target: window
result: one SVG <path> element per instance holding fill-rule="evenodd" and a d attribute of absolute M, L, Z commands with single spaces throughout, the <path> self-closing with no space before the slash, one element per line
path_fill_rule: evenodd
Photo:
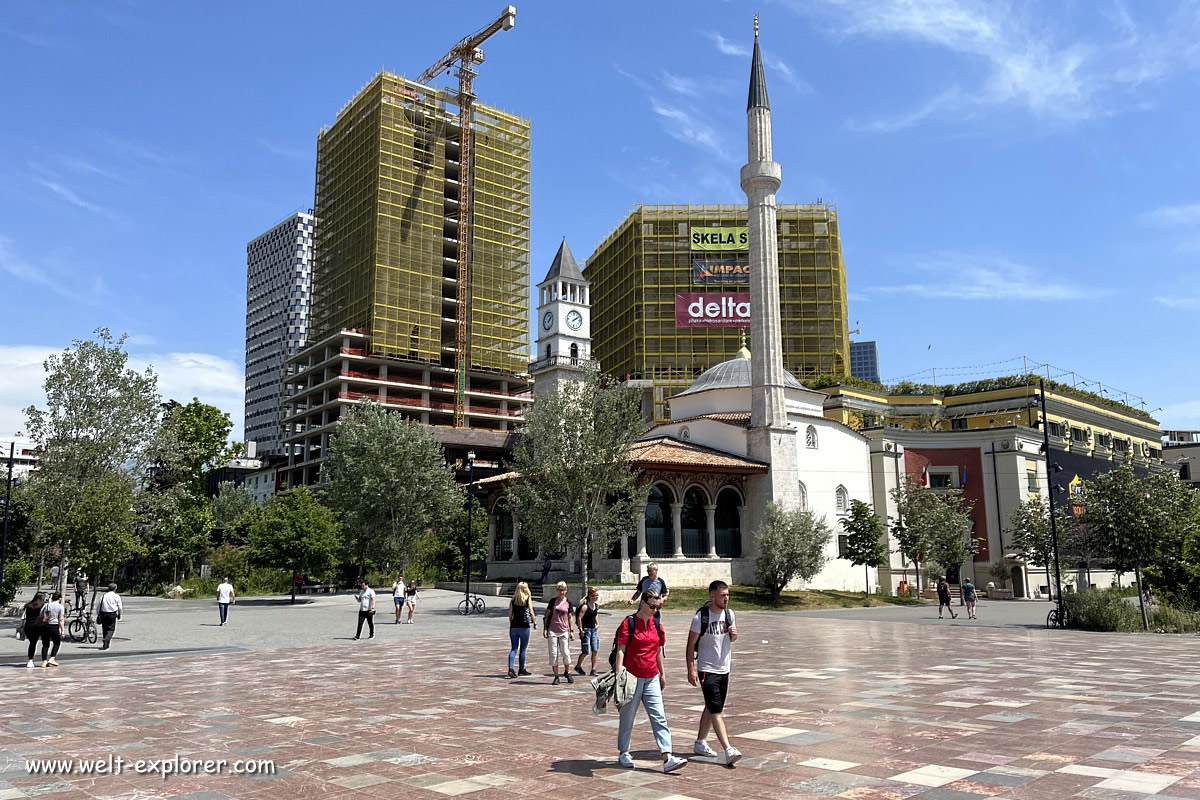
<path fill-rule="evenodd" d="M 1027 491 L 1032 492 L 1039 492 L 1039 486 L 1038 475 L 1036 469 L 1029 469 L 1027 472 Z"/>
<path fill-rule="evenodd" d="M 1180 465 L 1180 479 L 1184 481 L 1191 481 L 1190 463 L 1185 462 Z"/>
<path fill-rule="evenodd" d="M 963 418 L 956 418 L 951 420 L 951 430 L 966 430 L 968 427 L 967 419 Z"/>
<path fill-rule="evenodd" d="M 929 488 L 936 489 L 946 489 L 953 488 L 952 475 L 948 473 L 929 473 Z"/>
<path fill-rule="evenodd" d="M 810 449 L 818 449 L 818 443 L 817 432 L 813 424 L 806 427 L 805 437 L 806 447 Z"/>
<path fill-rule="evenodd" d="M 808 495 L 806 487 L 804 483 L 800 482 L 798 486 L 798 490 L 799 507 L 801 511 L 807 511 L 809 507 L 808 504 Z"/>
<path fill-rule="evenodd" d="M 848 548 L 848 534 L 839 534 L 837 537 L 838 558 L 845 558 Z"/>
<path fill-rule="evenodd" d="M 1088 435 L 1085 429 L 1077 427 L 1071 427 L 1071 440 L 1076 443 L 1086 444 L 1088 439 Z"/>
<path fill-rule="evenodd" d="M 839 486 L 836 491 L 836 510 L 838 514 L 844 514 L 848 512 L 849 506 L 849 499 L 847 490 L 843 487 Z"/>
<path fill-rule="evenodd" d="M 1064 428 L 1060 423 L 1052 422 L 1047 422 L 1049 434 L 1054 437 L 1063 438 L 1065 434 Z"/>

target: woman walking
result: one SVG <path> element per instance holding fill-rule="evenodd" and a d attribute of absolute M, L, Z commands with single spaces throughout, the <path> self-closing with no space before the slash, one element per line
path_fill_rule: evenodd
<path fill-rule="evenodd" d="M 580 605 L 576 612 L 576 621 L 580 634 L 581 651 L 575 667 L 575 672 L 584 676 L 583 663 L 587 655 L 591 654 L 590 676 L 596 676 L 596 665 L 599 642 L 597 625 L 598 605 L 598 590 L 594 587 L 589 587 L 585 602 Z"/>
<path fill-rule="evenodd" d="M 562 662 L 563 673 L 568 683 L 574 684 L 573 678 L 570 673 L 570 654 L 569 641 L 573 639 L 573 621 L 571 617 L 571 605 L 567 597 L 567 584 L 561 580 L 556 586 L 556 597 L 550 600 L 545 611 L 543 635 L 548 644 L 549 662 L 553 672 L 553 685 L 559 685 L 558 662 Z"/>
<path fill-rule="evenodd" d="M 21 628 L 28 642 L 26 667 L 32 669 L 35 665 L 33 659 L 37 645 L 40 640 L 43 626 L 42 617 L 46 604 L 43 593 L 36 593 L 22 608 L 23 619 Z"/>
<path fill-rule="evenodd" d="M 58 667 L 57 656 L 65 630 L 65 609 L 62 599 L 62 593 L 57 591 L 53 594 L 51 602 L 44 606 L 41 617 L 43 622 L 40 633 L 42 661 L 42 667 Z"/>
<path fill-rule="evenodd" d="M 414 581 L 407 584 L 405 591 L 405 602 L 408 611 L 407 620 L 407 624 L 413 624 L 413 618 L 416 604 L 418 600 L 418 590 L 416 582 Z"/>
<path fill-rule="evenodd" d="M 634 768 L 634 761 L 629 751 L 636 712 L 639 705 L 644 705 L 651 724 L 651 728 L 662 757 L 662 768 L 665 773 L 673 772 L 686 764 L 687 760 L 673 755 L 671 735 L 667 722 L 661 691 L 665 686 L 665 674 L 663 664 L 663 649 L 665 645 L 665 633 L 655 615 L 661 605 L 661 599 L 656 591 L 647 589 L 642 592 L 638 612 L 622 621 L 616 635 L 617 648 L 614 671 L 618 676 L 623 668 L 636 679 L 636 686 L 630 699 L 620 710 L 618 741 L 619 763 L 624 768 Z"/>
<path fill-rule="evenodd" d="M 507 678 L 531 675 L 526 669 L 526 652 L 530 636 L 530 630 L 537 627 L 531 604 L 531 597 L 528 584 L 523 581 L 518 583 L 508 609 L 509 631 L 511 648 L 508 657 L 508 667 Z M 518 671 L 514 671 L 514 660 L 518 660 Z"/>

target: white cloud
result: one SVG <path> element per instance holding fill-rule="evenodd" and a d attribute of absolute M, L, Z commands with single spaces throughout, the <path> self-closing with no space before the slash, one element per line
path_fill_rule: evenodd
<path fill-rule="evenodd" d="M 1162 227 L 1194 227 L 1200 224 L 1200 203 L 1163 206 L 1140 215 L 1139 220 L 1144 224 Z"/>
<path fill-rule="evenodd" d="M 313 152 L 306 148 L 298 148 L 281 145 L 277 145 L 265 139 L 259 139 L 258 142 L 261 147 L 271 153 L 291 160 L 306 161 L 314 157 Z"/>
<path fill-rule="evenodd" d="M 794 0 L 787 3 L 799 14 L 820 15 L 832 35 L 901 40 L 959 55 L 982 70 L 975 86 L 942 88 L 916 111 L 853 125 L 858 129 L 885 132 L 900 129 L 933 117 L 962 120 L 999 108 L 1017 108 L 1049 121 L 1069 123 L 1145 108 L 1147 103 L 1130 101 L 1129 95 L 1142 85 L 1197 66 L 1197 53 L 1191 42 L 1198 23 L 1195 12 L 1183 7 L 1162 25 L 1161 32 L 1143 33 L 1122 5 L 1101 13 L 1101 29 L 1086 41 L 1071 41 L 1057 32 L 1053 20 L 1031 18 L 1033 13 L 1050 14 L 1060 6 L 1004 2 L 1000 0 L 829 0 L 821 5 Z"/>
<path fill-rule="evenodd" d="M 71 204 L 94 213 L 113 218 L 113 213 L 102 207 L 84 200 L 73 190 L 57 181 L 38 178 L 37 182 Z"/>
<path fill-rule="evenodd" d="M 797 75 L 787 63 L 764 48 L 762 54 L 765 65 L 779 74 L 785 82 L 801 94 L 813 93 L 814 89 L 812 85 Z M 751 57 L 751 48 L 734 43 L 715 32 L 708 32 L 704 35 L 712 41 L 719 52 L 725 55 L 746 58 Z M 768 85 L 771 82 L 768 74 Z"/>
<path fill-rule="evenodd" d="M 1178 310 L 1200 310 L 1200 297 L 1176 297 L 1156 296 L 1152 299 L 1157 303 L 1166 307 Z"/>
<path fill-rule="evenodd" d="M 720 34 L 716 32 L 709 32 L 705 35 L 713 41 L 718 51 L 725 55 L 743 57 L 750 57 L 751 51 L 748 47 L 734 43 L 726 39 Z"/>
<path fill-rule="evenodd" d="M 159 377 L 159 392 L 163 399 L 174 399 L 187 404 L 194 396 L 229 413 L 234 424 L 233 437 L 238 440 L 242 437 L 244 377 L 241 367 L 233 362 L 215 355 L 200 353 L 172 352 L 163 354 L 130 354 L 129 367 L 140 372 L 150 365 Z M 45 377 L 43 363 L 50 355 L 61 353 L 63 348 L 37 345 L 0 345 L 0 373 L 6 376 L 0 384 L 0 435 L 10 435 L 25 427 L 24 409 L 31 405 L 44 405 L 45 397 L 42 387 Z"/>
<path fill-rule="evenodd" d="M 0 234 L 0 272 L 4 272 L 15 278 L 46 287 L 63 297 L 79 303 L 92 304 L 99 300 L 100 296 L 97 292 L 90 295 L 77 293 L 73 287 L 75 280 L 70 276 L 59 276 L 55 271 L 43 265 L 36 265 L 19 255 L 16 251 L 11 240 Z"/>
<path fill-rule="evenodd" d="M 720 135 L 714 127 L 706 122 L 703 116 L 688 109 L 664 103 L 651 96 L 650 101 L 653 112 L 664 120 L 663 127 L 667 134 L 680 141 L 711 153 L 724 160 L 733 163 L 735 159 Z"/>
<path fill-rule="evenodd" d="M 1029 267 L 998 256 L 954 253 L 943 253 L 921 260 L 914 268 L 929 277 L 927 281 L 897 285 L 874 287 L 872 292 L 907 294 L 939 299 L 976 300 L 1051 301 L 1083 299 L 1104 293 L 1093 288 L 1084 288 L 1052 281 Z"/>

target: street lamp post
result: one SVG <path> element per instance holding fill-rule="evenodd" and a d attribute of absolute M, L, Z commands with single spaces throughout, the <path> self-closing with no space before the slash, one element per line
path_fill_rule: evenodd
<path fill-rule="evenodd" d="M 0 543 L 0 589 L 2 589 L 5 567 L 10 514 L 15 448 L 15 442 L 10 442 L 10 452 L 8 456 L 7 477 L 7 482 L 3 526 L 3 537 Z"/>
<path fill-rule="evenodd" d="M 471 550 L 473 531 L 472 523 L 473 501 L 473 469 L 475 454 L 473 450 L 469 450 L 466 457 L 467 479 L 467 495 L 468 513 L 466 537 L 465 597 L 468 613 L 471 609 L 470 598 L 470 584 L 472 564 L 471 557 Z"/>
<path fill-rule="evenodd" d="M 1044 379 L 1039 379 L 1040 401 L 1042 420 L 1043 440 L 1046 462 L 1046 473 L 1048 482 L 1049 508 L 1055 576 L 1055 592 L 1057 604 L 1057 619 L 1060 626 L 1064 625 L 1061 584 L 1061 571 L 1060 566 L 1055 504 L 1055 487 L 1053 483 L 1053 471 L 1051 465 L 1051 455 L 1049 435 L 1049 421 L 1046 402 Z"/>

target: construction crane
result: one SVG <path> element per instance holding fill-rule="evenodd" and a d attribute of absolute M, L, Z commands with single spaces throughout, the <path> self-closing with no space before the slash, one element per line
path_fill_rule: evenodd
<path fill-rule="evenodd" d="M 467 374 L 469 367 L 469 287 L 471 275 L 470 226 L 473 197 L 472 136 L 475 66 L 484 62 L 485 56 L 479 46 L 496 32 L 513 28 L 515 24 L 516 8 L 508 4 L 497 18 L 485 27 L 461 40 L 416 79 L 416 83 L 426 85 L 436 77 L 457 65 L 460 147 L 456 306 L 456 386 L 454 413 L 454 427 L 465 427 L 465 397 Z"/>

